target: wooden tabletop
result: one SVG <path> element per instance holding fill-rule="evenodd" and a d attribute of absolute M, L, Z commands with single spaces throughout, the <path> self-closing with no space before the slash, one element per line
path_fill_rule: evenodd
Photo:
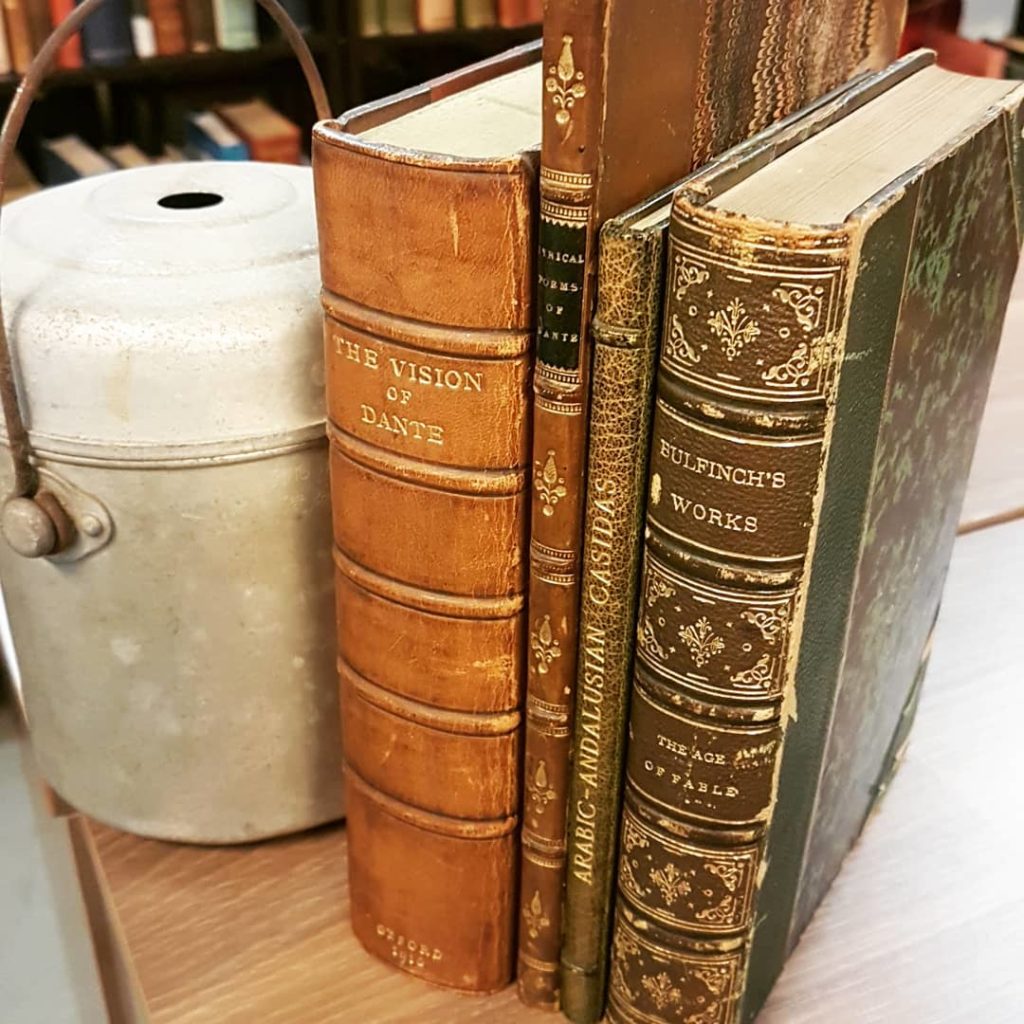
<path fill-rule="evenodd" d="M 1024 820 L 1018 780 L 1024 778 L 1023 693 L 1024 638 L 1024 289 L 1013 304 L 965 508 L 966 534 L 958 540 L 923 701 L 905 763 L 785 970 L 758 1024 L 1009 1024 L 1024 1021 L 1024 887 L 1019 883 Z M 151 1020 L 154 1024 L 359 1024 L 553 1021 L 556 1017 L 522 1008 L 511 989 L 493 998 L 468 998 L 442 992 L 394 971 L 362 952 L 349 930 L 344 829 L 335 827 L 285 840 L 239 848 L 196 848 L 143 840 L 77 817 L 70 826 L 113 1021 Z"/>

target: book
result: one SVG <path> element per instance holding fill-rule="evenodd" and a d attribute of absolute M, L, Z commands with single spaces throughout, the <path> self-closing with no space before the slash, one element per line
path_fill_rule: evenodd
<path fill-rule="evenodd" d="M 513 28 L 529 24 L 525 0 L 496 0 L 497 23 L 503 27 Z"/>
<path fill-rule="evenodd" d="M 175 146 L 166 143 L 160 154 L 152 158 L 151 163 L 156 164 L 178 163 L 185 162 L 187 158 L 182 150 Z"/>
<path fill-rule="evenodd" d="M 358 0 L 358 25 L 360 35 L 364 37 L 372 37 L 381 35 L 384 30 L 383 24 L 384 20 L 382 9 L 382 0 Z"/>
<path fill-rule="evenodd" d="M 216 39 L 219 47 L 226 50 L 242 50 L 256 48 L 259 44 L 255 4 L 254 0 L 212 0 Z"/>
<path fill-rule="evenodd" d="M 705 4 L 619 0 L 549 0 L 544 18 L 545 118 L 540 188 L 538 335 L 535 376 L 529 666 L 524 785 L 554 794 L 540 803 L 528 798 L 523 825 L 519 993 L 528 1005 L 562 1006 L 573 1020 L 593 1019 L 597 965 L 559 964 L 566 857 L 567 786 L 578 647 L 579 576 L 590 353 L 589 327 L 594 295 L 596 234 L 602 224 L 731 146 L 865 68 L 883 66 L 895 53 L 903 18 L 904 0 L 863 0 L 822 11 L 794 0 Z M 521 927 L 539 905 L 547 922 L 543 928 Z M 572 991 L 560 998 L 560 974 Z"/>
<path fill-rule="evenodd" d="M 124 0 L 108 0 L 83 23 L 80 34 L 85 61 L 90 64 L 101 65 L 119 64 L 131 59 L 134 55 L 129 4 Z"/>
<path fill-rule="evenodd" d="M 510 983 L 514 966 L 525 613 L 529 399 L 533 316 L 536 173 L 540 136 L 540 48 L 531 45 L 315 126 L 313 160 L 323 284 L 330 442 L 352 928 L 368 951 L 399 969 L 440 985 L 471 991 L 493 991 Z"/>
<path fill-rule="evenodd" d="M 185 118 L 186 150 L 195 154 L 218 160 L 243 161 L 248 160 L 250 155 L 245 142 L 213 111 L 189 112 Z"/>
<path fill-rule="evenodd" d="M 301 32 L 306 33 L 312 30 L 312 20 L 309 5 L 307 0 L 282 0 L 282 5 L 295 24 Z"/>
<path fill-rule="evenodd" d="M 81 38 L 79 34 L 75 34 L 63 44 L 59 50 L 55 59 L 55 66 L 64 69 L 73 69 L 83 66 L 83 58 Z M 74 9 L 74 0 L 49 0 L 49 12 L 51 23 L 55 27 L 61 23 Z"/>
<path fill-rule="evenodd" d="M 39 51 L 51 33 L 53 26 L 50 15 L 49 0 L 19 0 L 26 12 L 32 45 L 33 55 Z"/>
<path fill-rule="evenodd" d="M 103 147 L 102 153 L 116 168 L 123 169 L 146 166 L 153 162 L 139 147 L 131 142 Z"/>
<path fill-rule="evenodd" d="M 147 59 L 158 55 L 155 27 L 149 15 L 148 10 L 147 0 L 129 0 L 130 7 L 129 22 L 130 33 L 135 56 L 141 59 Z"/>
<path fill-rule="evenodd" d="M 415 8 L 416 0 L 380 0 L 381 6 L 381 19 L 382 29 L 385 34 L 399 35 L 412 34 L 417 31 Z"/>
<path fill-rule="evenodd" d="M 600 235 L 597 304 L 591 330 L 594 342 L 581 579 L 580 637 L 568 812 L 568 859 L 561 961 L 587 970 L 591 982 L 594 1020 L 602 1013 L 614 880 L 624 722 L 631 682 L 642 508 L 647 482 L 647 456 L 655 361 L 660 333 L 664 241 L 671 207 L 671 188 L 605 224 Z"/>
<path fill-rule="evenodd" d="M 12 69 L 19 74 L 24 74 L 31 63 L 35 52 L 27 10 L 24 0 L 2 0 L 6 40 Z"/>
<path fill-rule="evenodd" d="M 443 31 L 456 28 L 457 23 L 456 0 L 416 0 L 416 24 L 418 31 L 423 32 Z"/>
<path fill-rule="evenodd" d="M 184 0 L 184 8 L 185 20 L 190 48 L 193 52 L 209 52 L 215 49 L 217 45 L 213 6 L 212 0 Z"/>
<path fill-rule="evenodd" d="M 185 13 L 182 0 L 146 0 L 146 8 L 149 18 L 152 23 L 157 54 L 161 56 L 171 56 L 189 52 L 189 46 L 185 18 Z"/>
<path fill-rule="evenodd" d="M 5 183 L 3 201 L 4 205 L 35 192 L 39 190 L 41 186 L 28 167 L 16 149 L 10 156 Z"/>
<path fill-rule="evenodd" d="M 492 27 L 497 24 L 497 16 L 495 6 L 495 0 L 460 0 L 460 19 L 462 26 L 467 29 L 476 29 Z"/>
<path fill-rule="evenodd" d="M 714 161 L 676 194 L 669 235 L 663 344 L 652 433 L 647 528 L 629 735 L 608 1015 L 613 1024 L 700 1019 L 712 1024 L 751 1021 L 893 772 L 913 717 L 1019 250 L 1024 168 L 1015 140 L 1024 124 L 1024 86 L 943 72 L 923 52 L 861 81 L 798 128 L 755 148 Z"/>
<path fill-rule="evenodd" d="M 13 69 L 10 52 L 7 40 L 7 36 L 2 7 L 0 9 L 0 75 L 6 75 L 11 73 Z"/>
<path fill-rule="evenodd" d="M 299 127 L 262 100 L 256 99 L 244 103 L 220 104 L 215 107 L 216 114 L 241 138 L 248 150 L 248 158 L 255 161 L 298 164 L 301 150 L 301 132 Z"/>
<path fill-rule="evenodd" d="M 74 135 L 69 135 L 58 138 L 44 141 L 41 146 L 44 179 L 47 185 L 57 185 L 108 172 L 115 169 L 113 164 L 79 137 Z"/>

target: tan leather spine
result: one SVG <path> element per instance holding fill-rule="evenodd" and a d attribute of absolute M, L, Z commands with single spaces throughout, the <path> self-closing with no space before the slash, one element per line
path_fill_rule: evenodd
<path fill-rule="evenodd" d="M 536 153 L 500 160 L 460 160 L 366 143 L 353 131 L 462 87 L 451 78 L 315 128 L 313 153 L 322 266 L 343 725 L 346 742 L 349 842 L 353 928 L 366 949 L 397 967 L 436 983 L 471 991 L 496 990 L 511 981 L 513 968 L 526 570 L 527 479 Z M 498 61 L 486 76 L 512 69 Z"/>
<path fill-rule="evenodd" d="M 15 73 L 22 74 L 27 71 L 35 52 L 31 25 L 25 0 L 3 0 L 3 13 L 12 68 Z"/>

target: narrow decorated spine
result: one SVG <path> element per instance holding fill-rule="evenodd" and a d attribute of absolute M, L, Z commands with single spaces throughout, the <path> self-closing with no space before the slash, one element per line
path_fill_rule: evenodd
<path fill-rule="evenodd" d="M 579 573 L 584 502 L 589 360 L 589 324 L 594 286 L 594 203 L 601 107 L 603 0 L 549 0 L 545 8 L 543 50 L 544 94 L 539 226 L 536 360 L 534 371 L 533 468 L 529 595 L 529 645 L 527 685 L 518 968 L 519 997 L 528 1005 L 557 1008 L 566 858 L 566 811 L 578 637 Z"/>
<path fill-rule="evenodd" d="M 500 159 L 460 159 L 366 143 L 355 132 L 430 99 L 418 94 L 365 108 L 345 122 L 324 122 L 315 129 L 313 159 L 322 265 L 332 486 L 353 931 L 367 950 L 393 966 L 437 984 L 479 993 L 509 984 L 514 971 L 525 612 L 536 153 L 527 152 Z"/>
<path fill-rule="evenodd" d="M 846 230 L 780 230 L 705 208 L 685 191 L 676 200 L 667 258 L 666 313 L 652 437 L 647 532 L 640 597 L 609 994 L 609 1018 L 617 1024 L 685 1021 L 731 1024 L 737 1019 L 767 829 L 770 820 L 805 591 L 805 577 L 823 474 L 847 300 L 846 283 L 852 242 Z"/>
<path fill-rule="evenodd" d="M 651 227 L 637 228 L 624 218 L 607 223 L 601 230 L 597 305 L 592 328 L 594 345 L 587 472 L 579 652 L 568 812 L 568 863 L 561 962 L 561 1005 L 564 1015 L 578 1024 L 598 1021 L 603 1013 L 621 789 L 622 757 L 632 670 L 636 601 L 654 373 L 660 326 L 664 237 L 668 218 L 666 214 Z"/>

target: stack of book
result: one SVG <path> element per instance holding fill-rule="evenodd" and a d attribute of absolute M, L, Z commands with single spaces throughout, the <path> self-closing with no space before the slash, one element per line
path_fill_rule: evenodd
<path fill-rule="evenodd" d="M 524 1003 L 560 1009 L 573 1021 L 731 1023 L 754 1015 L 899 762 L 917 702 L 971 456 L 1017 260 L 1024 200 L 1024 87 L 942 71 L 924 50 L 894 62 L 905 12 L 901 0 L 740 0 L 704 5 L 678 0 L 548 0 L 542 51 L 531 46 L 317 125 L 312 150 L 321 248 L 353 930 L 370 953 L 430 982 L 468 991 L 497 990 L 516 977 Z"/>
<path fill-rule="evenodd" d="M 170 56 L 216 50 L 246 50 L 260 45 L 255 0 L 109 0 L 84 25 L 80 36 L 70 40 L 60 49 L 55 66 L 68 70 L 88 64 L 103 65 L 120 64 L 134 57 Z M 76 0 L 3 0 L 3 16 L 0 20 L 0 73 L 24 73 L 54 26 L 73 10 Z M 312 25 L 307 0 L 284 0 L 284 5 L 300 29 L 307 32 Z"/>
<path fill-rule="evenodd" d="M 538 24 L 543 16 L 542 0 L 359 0 L 359 25 L 362 36 L 401 35 L 454 30 L 460 28 L 471 30 L 499 26 L 509 28 Z"/>
<path fill-rule="evenodd" d="M 543 41 L 318 124 L 312 141 L 321 260 L 353 929 L 369 952 L 424 981 L 478 993 L 517 983 L 523 1003 L 561 1011 L 576 1024 L 729 1024 L 753 1018 L 900 762 L 920 694 L 965 484 L 1020 248 L 1024 213 L 1024 86 L 941 70 L 928 50 L 895 59 L 906 12 L 903 0 L 726 0 L 547 0 Z M 300 131 L 261 100 L 188 114 L 185 151 L 150 157 L 131 142 L 96 151 L 75 135 L 46 142 L 42 160 L 48 184 L 174 158 L 299 162 Z M 83 37 L 85 60 L 119 60 L 151 32 L 158 53 L 240 44 L 252 0 L 215 0 L 203 29 L 196 0 L 152 0 L 133 17 L 111 0 Z M 427 31 L 536 21 L 537 5 L 487 0 L 374 0 L 360 6 L 366 33 Z M 22 68 L 66 5 L 5 0 L 2 58 Z M 13 161 L 7 199 L 38 187 L 25 165 Z"/>
<path fill-rule="evenodd" d="M 41 147 L 43 179 L 47 185 L 57 185 L 113 170 L 188 160 L 250 160 L 262 162 L 298 164 L 302 161 L 300 129 L 263 100 L 255 99 L 241 103 L 217 105 L 216 109 L 190 113 L 185 118 L 185 146 L 183 150 L 167 144 L 157 155 L 150 155 L 131 142 L 104 147 L 102 151 L 95 149 L 76 134 L 45 141 Z M 22 160 L 17 158 L 4 198 L 12 198 L 38 187 Z"/>

